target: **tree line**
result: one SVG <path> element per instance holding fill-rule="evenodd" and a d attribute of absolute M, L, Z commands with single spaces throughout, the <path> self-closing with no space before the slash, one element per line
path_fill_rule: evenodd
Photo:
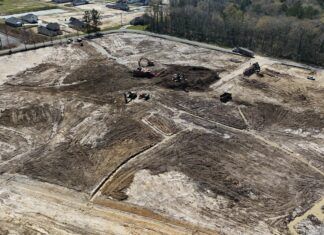
<path fill-rule="evenodd" d="M 238 46 L 246 47 L 266 55 L 285 58 L 312 64 L 320 65 L 324 65 L 324 26 L 320 16 L 324 14 L 323 7 L 323 0 L 314 0 L 307 6 L 300 1 L 292 0 L 282 0 L 278 1 L 272 0 L 228 0 L 170 0 L 170 5 L 161 5 L 159 0 L 153 0 L 148 15 L 150 16 L 149 25 L 150 30 L 161 33 L 169 34 L 194 40 L 202 41 L 231 47 Z"/>

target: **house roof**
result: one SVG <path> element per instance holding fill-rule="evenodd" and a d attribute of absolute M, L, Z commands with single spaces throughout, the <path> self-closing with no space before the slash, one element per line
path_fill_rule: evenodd
<path fill-rule="evenodd" d="M 36 20 L 37 22 L 38 18 L 36 15 L 32 14 L 28 14 L 21 17 L 21 19 L 25 21 L 35 21 Z"/>
<path fill-rule="evenodd" d="M 85 26 L 85 22 L 82 21 L 76 18 L 72 17 L 70 19 L 70 24 L 77 27 L 84 27 Z"/>
<path fill-rule="evenodd" d="M 54 31 L 59 31 L 60 29 L 60 25 L 57 23 L 48 23 L 46 27 L 48 29 Z"/>
<path fill-rule="evenodd" d="M 9 17 L 11 18 L 7 18 L 5 21 L 5 22 L 13 24 L 20 24 L 18 25 L 22 24 L 22 20 L 18 18 L 14 17 Z"/>

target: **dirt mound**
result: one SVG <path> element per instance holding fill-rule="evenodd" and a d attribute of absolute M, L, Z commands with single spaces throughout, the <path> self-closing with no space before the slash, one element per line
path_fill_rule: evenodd
<path fill-rule="evenodd" d="M 28 176 L 64 186 L 72 189 L 90 192 L 100 181 L 104 177 L 108 175 L 127 159 L 132 156 L 150 147 L 160 140 L 160 137 L 149 128 L 140 122 L 127 118 L 121 118 L 110 121 L 106 120 L 107 124 L 107 130 L 102 130 L 105 128 L 99 128 L 95 131 L 104 137 L 98 141 L 98 146 L 91 146 L 88 142 L 95 137 L 89 136 L 87 130 L 79 129 L 75 135 L 69 133 L 70 138 L 67 142 L 61 143 L 53 149 L 51 143 L 36 150 L 32 158 L 26 162 L 22 162 L 15 171 Z M 96 123 L 90 129 L 96 129 Z"/>
<path fill-rule="evenodd" d="M 163 115 L 155 114 L 151 116 L 150 116 L 147 121 L 153 126 L 167 135 L 171 135 L 178 131 L 178 129 L 176 125 L 172 120 L 162 116 Z"/>
<path fill-rule="evenodd" d="M 161 84 L 164 87 L 176 90 L 185 90 L 204 91 L 208 89 L 211 84 L 220 79 L 220 78 L 217 72 L 204 67 L 186 66 L 173 65 L 169 65 L 167 69 L 159 76 L 162 79 Z"/>
<path fill-rule="evenodd" d="M 0 124 L 6 126 L 33 126 L 35 127 L 41 125 L 45 125 L 50 124 L 57 121 L 61 118 L 61 113 L 59 109 L 55 107 L 53 107 L 48 104 L 44 104 L 40 105 L 33 104 L 24 107 L 18 108 L 13 108 L 2 110 L 0 113 Z"/>
<path fill-rule="evenodd" d="M 91 59 L 73 71 L 64 79 L 63 84 L 75 84 L 72 86 L 67 87 L 60 90 L 68 90 L 85 95 L 92 95 L 100 96 L 105 95 L 109 92 L 111 92 L 123 90 L 127 90 L 144 84 L 144 81 L 134 80 L 131 75 L 129 71 L 125 66 L 117 64 L 116 62 L 105 59 Z"/>
<path fill-rule="evenodd" d="M 265 91 L 269 91 L 270 87 L 267 83 L 261 81 L 256 79 L 243 79 L 243 85 L 253 89 L 260 89 Z"/>
<path fill-rule="evenodd" d="M 281 106 L 269 103 L 258 103 L 255 105 L 243 108 L 242 110 L 246 116 L 247 120 L 249 121 L 253 128 L 259 130 L 278 127 L 283 128 L 291 128 L 295 129 L 304 128 L 317 128 L 321 129 L 324 125 L 324 120 L 323 118 L 324 114 L 318 113 L 313 110 L 307 110 L 301 113 L 294 112 L 290 110 L 288 110 Z"/>
<path fill-rule="evenodd" d="M 11 78 L 6 84 L 10 85 L 31 86 L 40 86 L 44 85 L 46 86 L 50 84 L 54 84 L 59 77 L 64 76 L 65 72 L 64 73 L 64 68 L 56 64 L 50 63 L 43 63 L 31 68 L 27 68 L 27 69 L 11 77 Z"/>

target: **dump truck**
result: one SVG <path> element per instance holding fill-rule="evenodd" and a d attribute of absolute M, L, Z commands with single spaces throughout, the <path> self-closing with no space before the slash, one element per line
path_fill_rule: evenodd
<path fill-rule="evenodd" d="M 261 69 L 259 63 L 255 62 L 257 63 L 252 64 L 249 68 L 245 69 L 246 70 L 242 73 L 246 76 L 250 76 L 255 73 L 259 74 Z"/>
<path fill-rule="evenodd" d="M 232 100 L 232 94 L 227 92 L 223 93 L 220 97 L 220 101 L 224 103 L 226 103 Z"/>
<path fill-rule="evenodd" d="M 235 54 L 236 53 L 249 57 L 254 58 L 254 52 L 246 48 L 240 47 L 236 47 L 232 50 Z"/>

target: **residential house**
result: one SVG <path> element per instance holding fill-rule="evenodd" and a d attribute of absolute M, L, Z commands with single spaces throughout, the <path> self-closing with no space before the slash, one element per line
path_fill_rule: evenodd
<path fill-rule="evenodd" d="M 9 17 L 11 18 L 7 18 L 5 21 L 6 24 L 13 27 L 22 27 L 23 25 L 23 21 L 21 19 L 14 17 Z"/>
<path fill-rule="evenodd" d="M 53 2 L 58 3 L 65 3 L 73 1 L 71 0 L 52 0 Z"/>
<path fill-rule="evenodd" d="M 72 2 L 73 6 L 77 6 L 87 4 L 90 2 L 86 0 L 73 0 Z"/>
<path fill-rule="evenodd" d="M 72 16 L 69 20 L 69 25 L 70 27 L 75 29 L 78 30 L 82 30 L 86 28 L 86 24 L 85 22 L 73 17 Z"/>
<path fill-rule="evenodd" d="M 25 22 L 33 24 L 34 23 L 38 23 L 38 17 L 36 15 L 32 14 L 28 14 L 21 17 L 21 19 Z"/>
<path fill-rule="evenodd" d="M 62 31 L 60 29 L 60 25 L 57 23 L 50 23 L 46 25 L 47 26 L 42 25 L 38 27 L 38 33 L 41 34 L 51 37 L 57 36 L 62 34 Z"/>

